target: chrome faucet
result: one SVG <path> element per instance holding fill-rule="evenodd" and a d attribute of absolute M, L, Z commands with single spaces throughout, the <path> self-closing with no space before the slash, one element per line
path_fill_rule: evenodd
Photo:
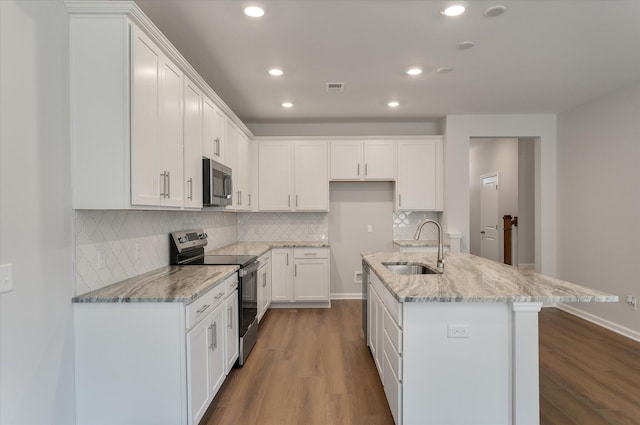
<path fill-rule="evenodd" d="M 443 246 L 442 226 L 436 220 L 430 219 L 425 219 L 421 221 L 414 235 L 414 240 L 419 240 L 422 229 L 424 225 L 428 223 L 432 223 L 436 225 L 438 229 L 438 245 L 437 262 L 437 266 L 438 270 L 443 271 L 444 269 Z"/>

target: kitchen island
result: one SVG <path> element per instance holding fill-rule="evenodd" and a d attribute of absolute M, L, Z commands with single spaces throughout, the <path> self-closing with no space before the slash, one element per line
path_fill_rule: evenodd
<path fill-rule="evenodd" d="M 618 297 L 528 271 L 523 271 L 469 254 L 448 255 L 443 273 L 403 275 L 392 273 L 384 264 L 405 262 L 425 265 L 436 271 L 436 255 L 425 253 L 396 253 L 363 254 L 363 274 L 368 281 L 367 326 L 367 341 L 380 375 L 396 424 L 412 425 L 443 424 L 522 424 L 539 424 L 538 351 L 538 313 L 544 303 L 567 302 L 617 302 Z"/>

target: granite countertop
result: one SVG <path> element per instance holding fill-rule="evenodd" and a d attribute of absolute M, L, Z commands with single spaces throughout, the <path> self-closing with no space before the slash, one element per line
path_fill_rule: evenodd
<path fill-rule="evenodd" d="M 428 253 L 379 253 L 361 254 L 364 260 L 399 302 L 582 302 L 618 302 L 616 296 L 536 273 L 530 270 L 523 271 L 506 265 L 469 254 L 451 254 L 446 256 L 444 272 L 440 274 L 418 275 L 399 275 L 391 273 L 382 263 L 387 262 L 413 262 L 425 264 L 435 269 L 437 255 Z"/>
<path fill-rule="evenodd" d="M 213 254 L 222 255 L 252 255 L 261 256 L 270 250 L 275 248 L 304 247 L 329 247 L 330 245 L 328 240 L 324 240 L 320 241 L 263 241 L 239 242 L 204 253 L 207 255 Z"/>
<path fill-rule="evenodd" d="M 408 240 L 395 240 L 392 242 L 396 245 L 403 247 L 438 247 L 438 240 L 418 240 L 410 239 Z M 443 246 L 450 246 L 449 241 L 443 241 Z"/>
<path fill-rule="evenodd" d="M 117 303 L 152 302 L 178 302 L 189 303 L 238 270 L 238 266 L 167 266 L 102 288 L 73 298 L 72 303 Z"/>

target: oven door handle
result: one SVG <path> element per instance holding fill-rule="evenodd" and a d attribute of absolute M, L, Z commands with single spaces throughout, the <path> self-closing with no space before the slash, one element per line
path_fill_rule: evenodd
<path fill-rule="evenodd" d="M 260 263 L 259 261 L 255 261 L 246 267 L 239 269 L 239 277 L 243 277 L 252 272 L 258 270 Z"/>

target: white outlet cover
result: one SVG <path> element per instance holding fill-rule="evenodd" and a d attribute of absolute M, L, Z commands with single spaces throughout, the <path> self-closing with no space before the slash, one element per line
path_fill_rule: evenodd
<path fill-rule="evenodd" d="M 469 324 L 448 324 L 447 329 L 447 338 L 469 338 Z"/>
<path fill-rule="evenodd" d="M 12 264 L 4 264 L 0 266 L 0 293 L 8 292 L 13 290 L 13 279 Z"/>

